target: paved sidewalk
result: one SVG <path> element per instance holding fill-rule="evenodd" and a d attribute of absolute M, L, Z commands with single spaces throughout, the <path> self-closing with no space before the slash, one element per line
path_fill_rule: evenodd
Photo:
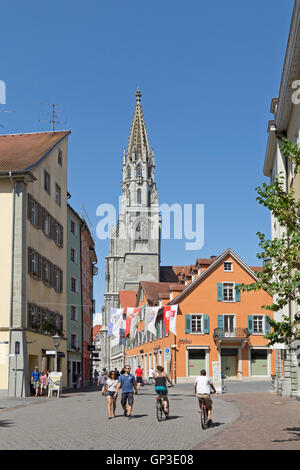
<path fill-rule="evenodd" d="M 239 418 L 231 425 L 221 432 L 193 447 L 194 450 L 300 450 L 300 402 L 293 399 L 280 397 L 273 393 L 244 393 L 232 395 L 223 395 L 224 402 L 231 403 L 239 407 L 241 412 Z"/>
<path fill-rule="evenodd" d="M 142 387 L 139 395 L 135 396 L 134 417 L 130 420 L 123 416 L 119 398 L 117 408 L 117 418 L 108 420 L 106 398 L 102 396 L 98 390 L 72 392 L 59 398 L 40 400 L 36 406 L 27 406 L 4 410 L 0 414 L 0 449 L 72 449 L 144 450 L 187 450 L 196 445 L 203 439 L 211 436 L 239 417 L 239 410 L 235 405 L 229 402 L 224 402 L 218 398 L 214 400 L 216 413 L 218 420 L 214 427 L 204 432 L 201 428 L 199 415 L 197 411 L 197 401 L 194 396 L 191 386 L 179 385 L 170 390 L 170 419 L 165 422 L 158 423 L 155 412 L 155 396 L 153 387 L 148 386 Z"/>

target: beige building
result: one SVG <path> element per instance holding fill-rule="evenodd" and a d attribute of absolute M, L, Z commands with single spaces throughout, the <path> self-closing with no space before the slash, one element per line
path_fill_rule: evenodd
<path fill-rule="evenodd" d="M 47 370 L 54 370 L 54 349 L 52 335 L 58 332 L 62 338 L 58 351 L 58 368 L 63 374 L 63 386 L 67 385 L 66 318 L 66 292 L 67 202 L 67 182 L 68 138 L 70 131 L 27 134 L 0 135 L 0 210 L 2 225 L 0 234 L 0 395 L 23 396 L 30 394 L 30 376 L 35 366 Z"/>
<path fill-rule="evenodd" d="M 296 197 L 300 199 L 300 174 L 296 175 L 292 164 L 281 154 L 280 147 L 282 137 L 286 137 L 290 141 L 300 144 L 300 0 L 296 0 L 295 3 L 280 86 L 278 97 L 273 99 L 271 105 L 271 112 L 275 118 L 269 122 L 268 129 L 269 136 L 264 166 L 264 175 L 270 178 L 271 183 L 281 174 L 284 179 L 284 183 L 287 191 L 294 189 Z M 277 376 L 280 377 L 279 383 L 279 387 L 283 395 L 300 396 L 300 344 L 295 343 L 291 357 L 288 351 L 277 345 Z M 276 321 L 281 321 L 283 315 L 287 315 L 293 318 L 295 312 L 300 310 L 294 303 L 290 303 L 285 309 L 279 312 L 275 312 L 274 317 Z M 271 229 L 272 239 L 279 238 L 282 234 L 282 229 L 275 218 L 271 215 Z"/>

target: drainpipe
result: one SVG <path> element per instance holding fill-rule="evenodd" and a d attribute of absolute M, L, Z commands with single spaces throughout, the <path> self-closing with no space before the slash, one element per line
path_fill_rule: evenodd
<path fill-rule="evenodd" d="M 12 350 L 12 339 L 13 317 L 13 290 L 14 282 L 13 284 L 14 272 L 14 249 L 15 217 L 15 184 L 12 177 L 11 171 L 9 171 L 9 177 L 11 181 L 12 187 L 13 204 L 12 209 L 12 231 L 11 254 L 11 269 L 10 292 L 10 311 L 9 334 L 9 358 L 8 381 L 8 393 L 10 389 L 11 374 L 12 358 L 11 356 Z"/>

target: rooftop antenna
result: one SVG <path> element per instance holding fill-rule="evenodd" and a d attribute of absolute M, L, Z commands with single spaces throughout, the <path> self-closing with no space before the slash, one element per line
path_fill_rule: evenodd
<path fill-rule="evenodd" d="M 42 105 L 46 105 L 50 107 L 50 111 L 44 111 L 44 115 L 45 114 L 50 117 L 46 120 L 43 120 L 39 119 L 39 123 L 42 122 L 46 122 L 50 124 L 52 128 L 52 131 L 55 132 L 55 128 L 56 124 L 58 124 L 62 125 L 62 124 L 66 125 L 66 121 L 60 121 L 59 119 L 59 115 L 63 113 L 63 109 L 58 108 L 63 105 L 60 105 L 62 104 L 41 102 L 40 104 Z"/>
<path fill-rule="evenodd" d="M 13 111 L 10 110 L 0 110 L 0 112 L 8 113 Z M 5 126 L 4 125 L 0 123 L 0 128 L 4 128 Z"/>

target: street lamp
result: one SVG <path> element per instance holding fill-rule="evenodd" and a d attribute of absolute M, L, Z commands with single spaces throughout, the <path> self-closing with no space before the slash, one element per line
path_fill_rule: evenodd
<path fill-rule="evenodd" d="M 53 343 L 56 351 L 55 356 L 54 372 L 57 372 L 57 365 L 58 353 L 58 349 L 60 344 L 61 338 L 58 334 L 57 332 L 56 335 L 52 336 Z"/>

